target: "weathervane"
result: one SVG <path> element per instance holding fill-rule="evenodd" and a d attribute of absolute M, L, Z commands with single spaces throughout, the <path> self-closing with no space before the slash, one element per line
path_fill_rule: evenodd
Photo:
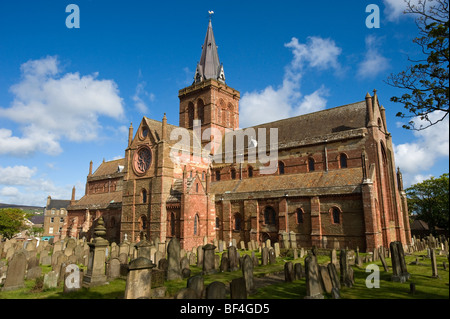
<path fill-rule="evenodd" d="M 214 11 L 209 10 L 208 12 L 209 16 L 210 21 L 213 15 L 214 15 Z"/>

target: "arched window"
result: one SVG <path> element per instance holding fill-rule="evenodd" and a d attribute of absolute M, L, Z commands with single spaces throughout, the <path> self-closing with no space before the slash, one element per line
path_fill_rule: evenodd
<path fill-rule="evenodd" d="M 242 220 L 240 213 L 235 213 L 234 218 L 234 230 L 239 231 L 241 230 L 241 226 Z"/>
<path fill-rule="evenodd" d="M 234 179 L 232 180 L 236 179 L 236 171 L 233 167 L 233 169 L 231 169 L 231 179 Z"/>
<path fill-rule="evenodd" d="M 298 209 L 297 210 L 296 215 L 297 219 L 297 223 L 303 223 L 303 215 L 304 213 L 302 209 L 300 208 Z"/>
<path fill-rule="evenodd" d="M 215 173 L 215 179 L 216 181 L 220 181 L 220 175 L 221 177 L 220 170 L 216 170 Z"/>
<path fill-rule="evenodd" d="M 331 213 L 332 211 L 332 219 L 334 224 L 340 224 L 340 221 L 341 217 L 340 219 L 341 212 L 339 208 L 335 207 L 333 207 Z"/>
<path fill-rule="evenodd" d="M 308 157 L 308 171 L 311 172 L 315 170 L 315 163 L 314 158 L 310 157 L 309 159 Z"/>
<path fill-rule="evenodd" d="M 347 168 L 347 155 L 345 154 L 340 154 L 339 160 L 340 164 L 340 168 Z"/>
<path fill-rule="evenodd" d="M 146 203 L 147 201 L 147 192 L 144 188 L 142 191 L 142 203 Z"/>
<path fill-rule="evenodd" d="M 175 215 L 172 211 L 169 216 L 170 216 L 169 224 L 170 226 L 170 236 L 175 236 Z"/>
<path fill-rule="evenodd" d="M 141 231 L 142 231 L 146 230 L 147 226 L 147 218 L 145 216 L 141 216 L 140 219 L 140 227 Z"/>
<path fill-rule="evenodd" d="M 191 101 L 188 105 L 188 127 L 192 127 L 193 126 L 194 114 L 194 105 Z"/>
<path fill-rule="evenodd" d="M 201 125 L 205 124 L 204 123 L 204 104 L 203 100 L 199 99 L 197 102 L 197 110 L 198 118 L 201 122 Z"/>
<path fill-rule="evenodd" d="M 197 213 L 194 218 L 194 235 L 199 235 L 199 230 L 198 232 L 199 224 L 199 218 Z"/>
<path fill-rule="evenodd" d="M 272 206 L 266 206 L 264 210 L 264 223 L 267 225 L 275 225 L 276 221 L 275 222 L 276 213 Z"/>
<path fill-rule="evenodd" d="M 220 228 L 220 219 L 221 218 L 217 217 L 215 219 L 215 228 L 218 228 L 216 229 Z"/>
<path fill-rule="evenodd" d="M 285 172 L 285 166 L 283 162 L 281 161 L 279 161 L 278 164 L 278 171 L 280 175 L 283 175 Z"/>

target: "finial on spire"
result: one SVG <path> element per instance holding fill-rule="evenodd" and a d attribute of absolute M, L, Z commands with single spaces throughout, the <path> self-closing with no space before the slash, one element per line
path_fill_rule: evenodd
<path fill-rule="evenodd" d="M 208 11 L 209 17 L 210 21 L 213 15 L 214 15 L 214 11 L 210 10 Z"/>

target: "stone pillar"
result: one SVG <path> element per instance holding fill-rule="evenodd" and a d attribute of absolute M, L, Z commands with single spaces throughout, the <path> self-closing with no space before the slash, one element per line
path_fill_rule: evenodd
<path fill-rule="evenodd" d="M 99 217 L 98 224 L 94 231 L 95 238 L 92 243 L 88 243 L 89 249 L 89 258 L 87 272 L 83 279 L 83 285 L 87 287 L 98 285 L 102 285 L 107 283 L 107 278 L 105 272 L 106 249 L 110 243 L 103 237 L 106 235 L 106 228 L 102 225 L 104 225 L 103 218 Z"/>

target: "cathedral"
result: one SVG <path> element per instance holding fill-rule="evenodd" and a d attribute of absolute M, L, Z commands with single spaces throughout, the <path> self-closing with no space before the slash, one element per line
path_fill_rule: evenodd
<path fill-rule="evenodd" d="M 179 90 L 179 126 L 169 125 L 165 115 L 161 121 L 143 117 L 136 130 L 130 125 L 124 159 L 102 162 L 95 172 L 91 161 L 84 196 L 76 201 L 74 190 L 68 210 L 68 218 L 61 231 L 61 236 L 92 238 L 93 230 L 99 217 L 103 217 L 107 231 L 106 239 L 119 243 L 126 239 L 134 243 L 144 239 L 166 242 L 173 237 L 178 238 L 183 248 L 188 250 L 214 240 L 245 242 L 270 240 L 281 244 L 294 241 L 299 247 L 345 247 L 369 251 L 381 246 L 388 247 L 391 241 L 401 241 L 405 246 L 411 243 L 406 196 L 403 189 L 401 172 L 396 169 L 391 135 L 387 129 L 385 111 L 375 91 L 357 102 L 308 114 L 267 123 L 244 129 L 239 129 L 239 106 L 240 92 L 226 84 L 224 69 L 219 58 L 210 20 L 192 85 Z M 255 161 L 251 150 L 263 146 L 274 164 L 271 171 L 263 161 Z M 185 132 L 191 143 L 182 150 L 179 146 L 179 132 Z M 209 152 L 206 161 L 195 149 L 195 145 Z M 244 133 L 244 147 L 238 150 L 237 141 L 240 133 Z M 219 138 L 204 140 L 203 135 L 214 131 Z M 274 129 L 276 129 L 276 144 L 267 142 Z M 221 146 L 229 140 L 233 148 Z"/>

